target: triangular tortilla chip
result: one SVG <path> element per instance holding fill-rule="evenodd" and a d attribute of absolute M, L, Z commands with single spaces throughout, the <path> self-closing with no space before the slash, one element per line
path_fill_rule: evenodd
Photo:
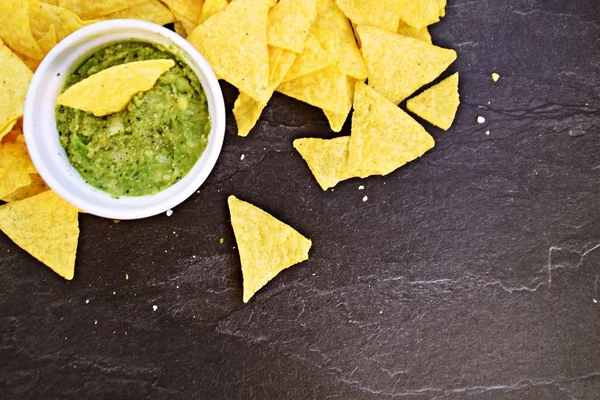
<path fill-rule="evenodd" d="M 344 74 L 335 66 L 330 66 L 320 70 L 300 77 L 294 80 L 282 83 L 276 90 L 286 95 L 320 108 L 328 110 L 334 113 L 343 114 L 347 114 L 351 108 L 352 104 L 352 85 Z"/>
<path fill-rule="evenodd" d="M 102 19 L 140 19 L 160 25 L 164 25 L 175 22 L 175 17 L 170 10 L 157 0 L 148 0 L 141 4 L 130 7 L 126 9 L 103 16 Z"/>
<path fill-rule="evenodd" d="M 338 113 L 323 109 L 324 114 L 328 120 L 331 130 L 335 132 L 340 132 L 347 119 L 350 112 L 350 107 L 343 113 Z M 354 94 L 356 79 L 347 76 L 348 83 L 349 97 L 348 97 L 351 105 L 354 100 Z"/>
<path fill-rule="evenodd" d="M 34 0 L 30 0 L 32 7 L 30 7 L 30 26 L 35 38 L 39 39 L 43 37 L 49 29 L 51 24 L 55 26 L 57 41 L 61 41 L 67 36 L 85 26 L 95 22 L 96 21 L 82 21 L 79 16 L 68 9 L 56 6 L 40 1 Z"/>
<path fill-rule="evenodd" d="M 11 194 L 18 189 L 32 184 L 30 174 L 37 172 L 30 158 L 25 144 L 21 143 L 3 142 L 0 146 L 0 199 Z"/>
<path fill-rule="evenodd" d="M 191 20 L 190 20 L 181 14 L 174 10 L 171 10 L 176 19 L 176 23 L 177 21 L 183 28 L 186 34 L 181 36 L 186 37 L 192 33 L 196 28 L 198 24 Z"/>
<path fill-rule="evenodd" d="M 447 4 L 447 0 L 438 0 L 440 9 L 439 14 L 440 17 L 444 17 L 446 13 L 446 11 L 445 9 Z"/>
<path fill-rule="evenodd" d="M 316 0 L 281 0 L 270 10 L 268 18 L 268 44 L 272 46 L 283 48 L 298 53 L 302 53 L 304 49 L 304 44 L 310 28 L 317 15 L 316 10 Z"/>
<path fill-rule="evenodd" d="M 36 195 L 43 192 L 44 192 L 50 189 L 45 183 L 39 174 L 35 173 L 36 174 L 29 174 L 31 181 L 29 185 L 21 187 L 9 194 L 1 198 L 0 200 L 6 202 L 10 202 L 22 200 Z M 0 176 L 2 175 L 0 172 Z"/>
<path fill-rule="evenodd" d="M 23 115 L 23 109 L 28 86 L 33 74 L 24 62 L 0 41 L 0 65 L 2 68 L 2 86 L 0 90 L 0 136 L 2 136 L 12 129 L 15 121 Z"/>
<path fill-rule="evenodd" d="M 269 77 L 269 99 L 266 101 L 257 101 L 250 96 L 242 92 L 238 97 L 234 105 L 233 113 L 238 127 L 238 135 L 245 137 L 255 125 L 273 93 L 282 81 L 284 76 L 290 68 L 296 57 L 296 53 L 281 48 L 269 46 L 269 62 L 270 66 Z"/>
<path fill-rule="evenodd" d="M 19 246 L 64 278 L 70 281 L 73 277 L 79 232 L 78 221 L 78 209 L 62 199 L 52 191 L 47 191 L 24 200 L 8 203 L 0 207 L 0 229 Z"/>
<path fill-rule="evenodd" d="M 398 16 L 403 6 L 400 0 L 335 0 L 337 5 L 352 22 L 357 25 L 365 25 L 374 26 L 392 32 L 396 32 L 398 27 L 399 20 Z"/>
<path fill-rule="evenodd" d="M 201 15 L 199 20 L 199 24 L 201 24 L 217 13 L 224 10 L 229 4 L 227 0 L 206 0 L 203 5 Z"/>
<path fill-rule="evenodd" d="M 407 24 L 402 21 L 400 21 L 398 28 L 397 33 L 404 36 L 419 39 L 428 43 L 432 43 L 432 39 L 427 26 L 420 29 L 417 29 Z"/>
<path fill-rule="evenodd" d="M 418 29 L 420 29 L 439 21 L 440 17 L 444 11 L 445 3 L 443 8 L 440 0 L 398 0 L 400 3 L 399 15 L 401 20 L 410 25 Z"/>
<path fill-rule="evenodd" d="M 301 76 L 317 71 L 333 64 L 334 60 L 321 46 L 318 41 L 310 32 L 306 40 L 303 53 L 297 56 L 294 63 L 287 73 L 283 81 L 288 81 L 293 80 Z"/>
<path fill-rule="evenodd" d="M 70 87 L 57 98 L 57 104 L 78 109 L 92 113 L 96 116 L 104 116 L 124 110 L 134 95 L 152 88 L 160 76 L 175 65 L 174 60 L 167 59 L 163 60 L 151 60 L 128 63 L 115 66 L 96 73 Z"/>
<path fill-rule="evenodd" d="M 355 171 L 350 167 L 349 160 L 349 150 L 350 136 L 344 136 L 331 139 L 309 138 L 296 139 L 293 144 L 295 149 L 301 154 L 321 188 L 325 191 L 329 188 L 336 186 L 341 181 L 346 180 L 357 176 Z"/>
<path fill-rule="evenodd" d="M 407 101 L 407 109 L 422 118 L 436 126 L 444 130 L 448 130 L 451 126 L 453 122 L 460 103 L 458 88 L 459 76 L 457 72 L 444 80 L 437 85 L 433 86 L 417 96 Z"/>
<path fill-rule="evenodd" d="M 267 0 L 235 0 L 225 10 L 216 14 L 197 27 L 187 39 L 206 57 L 217 75 L 235 86 L 241 91 L 260 101 L 268 100 L 268 84 L 269 64 L 267 42 L 267 20 L 269 8 Z"/>
<path fill-rule="evenodd" d="M 174 14 L 178 14 L 182 16 L 187 20 L 191 21 L 192 23 L 197 24 L 201 16 L 203 5 L 203 0 L 162 0 L 169 8 Z"/>
<path fill-rule="evenodd" d="M 320 0 L 317 6 L 317 10 L 321 10 L 318 14 L 314 22 L 311 32 L 317 39 L 321 45 L 335 60 L 339 69 L 346 75 L 350 76 L 357 79 L 365 79 L 367 76 L 366 68 L 356 41 L 352 27 L 348 19 L 335 3 L 334 0 Z"/>
<path fill-rule="evenodd" d="M 4 0 L 0 2 L 0 13 L 3 17 L 0 26 L 0 38 L 11 48 L 16 52 L 35 60 L 41 60 L 43 57 L 43 53 L 32 33 L 30 27 L 29 0 Z"/>
<path fill-rule="evenodd" d="M 418 39 L 410 38 L 373 27 L 363 26 L 358 26 L 357 30 L 362 42 L 362 51 L 369 75 L 369 85 L 393 103 L 398 104 L 421 87 L 437 78 L 457 58 L 456 51 L 435 46 Z"/>
<path fill-rule="evenodd" d="M 387 175 L 403 165 L 421 156 L 435 145 L 434 139 L 425 130 L 422 126 L 402 110 L 364 83 L 359 82 L 356 86 L 349 155 L 349 162 L 356 175 L 362 177 L 373 175 Z"/>
<path fill-rule="evenodd" d="M 130 0 L 126 1 L 120 0 L 101 0 L 97 1 L 89 0 L 58 0 L 58 6 L 65 8 L 76 14 L 81 18 L 85 20 L 95 19 L 139 5 L 146 2 L 148 0 Z"/>
<path fill-rule="evenodd" d="M 330 126 L 330 129 L 334 132 L 340 132 L 348 117 L 348 113 L 335 113 L 327 110 L 323 110 L 326 117 Z"/>
<path fill-rule="evenodd" d="M 259 290 L 283 270 L 308 259 L 308 253 L 311 246 L 311 241 L 289 226 L 253 205 L 238 199 L 234 196 L 229 196 L 228 203 L 231 216 L 231 221 L 236 239 L 241 261 L 244 288 L 243 299 L 245 303 Z"/>
<path fill-rule="evenodd" d="M 39 44 L 44 54 L 48 54 L 52 49 L 59 41 L 57 36 L 56 29 L 54 24 L 50 24 L 48 30 L 44 36 L 38 40 L 38 44 Z"/>

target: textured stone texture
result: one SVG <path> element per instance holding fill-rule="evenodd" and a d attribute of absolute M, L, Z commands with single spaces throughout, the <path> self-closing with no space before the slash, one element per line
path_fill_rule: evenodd
<path fill-rule="evenodd" d="M 295 137 L 331 135 L 320 111 L 277 94 L 249 139 L 235 137 L 235 121 L 229 113 L 227 137 L 222 157 L 206 185 L 171 215 L 120 223 L 82 215 L 82 234 L 75 281 L 64 282 L 0 235 L 0 388 L 3 398 L 124 398 L 389 399 L 599 399 L 600 387 L 600 40 L 600 2 L 593 0 L 450 0 L 446 19 L 431 30 L 436 43 L 458 49 L 459 58 L 450 71 L 460 70 L 462 103 L 455 126 L 447 134 L 428 126 L 438 144 L 426 157 L 387 177 L 348 181 L 323 194 L 291 144 Z M 282 273 L 246 306 L 241 301 L 241 271 L 225 204 L 229 193 L 255 203 L 314 240 L 310 261 Z M 224 84 L 229 111 L 236 91 Z M 489 77 L 494 70 L 502 76 L 495 86 Z M 479 114 L 488 120 L 483 126 L 475 123 Z"/>

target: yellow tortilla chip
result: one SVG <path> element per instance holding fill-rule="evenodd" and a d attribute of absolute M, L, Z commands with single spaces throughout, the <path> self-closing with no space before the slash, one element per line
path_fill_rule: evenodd
<path fill-rule="evenodd" d="M 280 221 L 264 211 L 253 205 L 238 199 L 234 196 L 229 196 L 228 203 L 231 216 L 231 221 L 238 247 L 242 269 L 244 290 L 243 300 L 246 304 L 253 295 L 283 270 L 308 259 L 308 255 L 311 245 L 311 240 L 305 237 L 288 225 Z"/>
<path fill-rule="evenodd" d="M 290 51 L 281 48 L 269 46 L 269 62 L 270 66 L 269 77 L 269 99 L 261 102 L 242 92 L 236 101 L 234 107 L 233 112 L 238 128 L 238 135 L 245 137 L 255 125 L 273 93 L 279 85 L 296 58 L 296 54 Z"/>
<path fill-rule="evenodd" d="M 210 18 L 196 28 L 187 39 L 207 58 L 217 75 L 235 86 L 241 91 L 260 101 L 268 100 L 269 68 L 269 61 L 266 35 L 267 29 L 268 4 L 267 0 L 235 0 L 226 9 Z"/>
<path fill-rule="evenodd" d="M 349 162 L 356 175 L 362 177 L 373 175 L 386 175 L 407 163 L 421 156 L 427 151 L 434 147 L 435 141 L 425 130 L 422 126 L 402 110 L 364 83 L 358 82 L 356 86 L 349 153 Z"/>
<path fill-rule="evenodd" d="M 332 65 L 334 61 L 329 55 L 321 46 L 318 41 L 310 32 L 306 40 L 303 53 L 297 56 L 294 63 L 287 73 L 283 81 L 291 81 L 301 76 L 306 75 Z"/>
<path fill-rule="evenodd" d="M 417 96 L 407 101 L 407 109 L 427 121 L 444 130 L 448 130 L 451 126 L 454 120 L 460 101 L 458 88 L 459 76 L 457 72 L 444 80 L 437 85 L 433 86 Z"/>
<path fill-rule="evenodd" d="M 23 109 L 26 95 L 29 83 L 33 75 L 32 71 L 24 64 L 24 62 L 0 41 L 0 68 L 2 80 L 0 82 L 0 136 L 4 136 L 12 127 L 15 121 L 23 115 Z"/>
<path fill-rule="evenodd" d="M 187 37 L 188 35 L 183 25 L 180 21 L 175 21 L 174 26 L 175 32 L 181 36 L 183 37 Z"/>
<path fill-rule="evenodd" d="M 185 37 L 186 37 L 190 35 L 195 29 L 197 25 L 194 21 L 190 20 L 181 14 L 174 10 L 171 11 L 174 15 L 176 19 L 181 25 L 184 29 L 186 33 L 186 35 L 181 35 Z"/>
<path fill-rule="evenodd" d="M 306 138 L 296 139 L 293 144 L 295 149 L 300 153 L 320 186 L 324 191 L 335 186 L 341 181 L 349 179 L 357 176 L 355 172 L 350 166 L 348 158 L 350 138 L 349 136 L 343 136 L 332 139 Z"/>
<path fill-rule="evenodd" d="M 271 10 L 268 17 L 268 44 L 272 46 L 283 48 L 298 53 L 302 53 L 304 49 L 304 44 L 310 28 L 317 15 L 316 10 L 316 0 L 280 0 Z"/>
<path fill-rule="evenodd" d="M 330 66 L 310 74 L 304 75 L 294 80 L 282 83 L 277 89 L 281 93 L 320 108 L 328 110 L 334 113 L 343 114 L 347 114 L 351 108 L 352 104 L 351 98 L 352 94 L 352 88 L 346 76 L 335 66 Z"/>
<path fill-rule="evenodd" d="M 428 43 L 432 43 L 432 39 L 427 26 L 420 29 L 417 29 L 401 21 L 400 22 L 398 28 L 397 33 L 404 36 L 419 39 Z"/>
<path fill-rule="evenodd" d="M 174 60 L 149 60 L 122 64 L 103 70 L 70 87 L 57 98 L 57 105 L 67 106 L 89 112 L 97 116 L 104 116 L 124 110 L 135 94 L 151 89 L 162 74 L 175 65 Z"/>
<path fill-rule="evenodd" d="M 25 143 L 9 142 L 3 142 L 0 146 L 0 199 L 13 193 L 17 189 L 30 185 L 32 182 L 29 174 L 37 172 L 30 158 Z"/>
<path fill-rule="evenodd" d="M 43 53 L 32 33 L 30 26 L 29 0 L 2 0 L 0 3 L 0 15 L 5 16 L 0 24 L 0 38 L 12 49 L 16 52 L 36 60 L 41 60 L 43 57 Z"/>
<path fill-rule="evenodd" d="M 325 115 L 328 120 L 331 130 L 335 132 L 340 132 L 347 119 L 350 112 L 350 108 L 344 113 L 337 113 L 330 111 L 326 109 L 323 109 Z M 354 98 L 354 93 L 356 80 L 350 77 L 347 77 L 349 94 L 349 100 L 352 105 Z"/>
<path fill-rule="evenodd" d="M 78 219 L 78 209 L 62 199 L 52 191 L 47 191 L 24 200 L 8 203 L 0 207 L 0 229 L 19 246 L 65 279 L 69 280 L 73 278 L 79 232 Z"/>
<path fill-rule="evenodd" d="M 43 53 L 46 55 L 51 51 L 53 47 L 57 45 L 58 41 L 55 25 L 50 23 L 48 30 L 44 36 L 38 40 L 38 43 L 42 49 Z"/>
<path fill-rule="evenodd" d="M 374 26 L 392 32 L 396 32 L 398 28 L 399 15 L 403 6 L 400 0 L 335 0 L 337 5 L 352 22 L 357 25 L 365 25 Z"/>
<path fill-rule="evenodd" d="M 348 19 L 335 3 L 334 0 L 321 0 L 321 3 L 317 5 L 317 10 L 321 10 L 318 14 L 313 24 L 313 28 L 311 32 L 316 38 L 324 49 L 331 55 L 336 62 L 338 67 L 344 74 L 357 79 L 365 79 L 367 76 L 366 68 L 356 41 L 352 27 Z"/>
<path fill-rule="evenodd" d="M 49 188 L 38 173 L 28 175 L 30 176 L 31 182 L 29 185 L 21 187 L 9 194 L 1 198 L 0 200 L 6 202 L 10 202 L 22 200 L 36 195 L 49 190 Z"/>
<path fill-rule="evenodd" d="M 50 28 L 50 25 L 55 25 L 56 37 L 57 41 L 61 41 L 67 36 L 85 26 L 96 21 L 89 21 L 83 22 L 78 15 L 67 9 L 55 6 L 36 0 L 30 0 L 30 24 L 34 37 L 38 39 L 42 38 Z"/>
<path fill-rule="evenodd" d="M 217 13 L 224 10 L 229 4 L 227 0 L 205 0 L 202 10 L 200 19 L 199 20 L 199 24 L 201 24 Z"/>
<path fill-rule="evenodd" d="M 203 0 L 162 0 L 176 16 L 178 14 L 184 17 L 188 20 L 195 24 L 197 24 L 200 18 L 202 12 L 203 4 Z"/>
<path fill-rule="evenodd" d="M 399 13 L 400 19 L 409 25 L 419 29 L 427 26 L 439 21 L 442 10 L 445 6 L 442 9 L 440 0 L 421 0 L 417 1 L 413 0 L 397 0 L 400 4 Z"/>
<path fill-rule="evenodd" d="M 439 14 L 440 17 L 444 17 L 446 13 L 445 9 L 447 4 L 447 0 L 438 0 L 440 9 Z"/>
<path fill-rule="evenodd" d="M 10 134 L 13 128 L 19 119 L 15 118 L 7 123 L 4 127 L 0 127 L 0 142 L 8 135 Z"/>
<path fill-rule="evenodd" d="M 143 20 L 161 25 L 164 25 L 170 23 L 175 22 L 175 17 L 170 10 L 157 0 L 147 0 L 146 2 L 103 16 L 102 19 L 136 19 Z"/>
<path fill-rule="evenodd" d="M 149 0 L 129 0 L 125 1 L 121 0 L 101 0 L 97 1 L 89 0 L 58 0 L 58 6 L 65 8 L 76 14 L 81 18 L 85 20 L 97 19 L 101 17 L 127 9 L 147 2 Z"/>
<path fill-rule="evenodd" d="M 358 26 L 357 30 L 362 42 L 362 51 L 369 75 L 369 85 L 393 103 L 398 104 L 421 87 L 432 81 L 437 77 L 453 63 L 457 56 L 454 50 L 438 47 L 420 40 L 388 32 L 374 27 Z"/>

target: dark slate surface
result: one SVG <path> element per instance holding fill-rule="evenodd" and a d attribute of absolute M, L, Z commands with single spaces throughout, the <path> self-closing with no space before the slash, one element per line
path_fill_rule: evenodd
<path fill-rule="evenodd" d="M 230 114 L 224 151 L 207 184 L 169 217 L 163 215 L 143 221 L 118 223 L 89 216 L 81 216 L 82 233 L 75 280 L 67 284 L 0 235 L 0 387 L 3 398 L 94 398 L 419 399 L 600 399 L 600 200 L 597 192 L 600 181 L 600 2 L 593 0 L 450 0 L 446 19 L 432 29 L 435 43 L 457 49 L 463 102 L 454 127 L 447 134 L 429 127 L 438 146 L 424 158 L 387 177 L 348 181 L 323 194 L 291 144 L 295 137 L 331 135 L 320 111 L 277 94 L 250 138 L 238 138 Z M 225 202 L 229 193 L 251 201 L 310 236 L 314 242 L 310 260 L 281 274 L 247 305 L 241 302 L 241 273 Z M 230 111 L 236 91 L 224 85 Z M 494 70 L 503 76 L 495 86 L 489 78 Z M 478 115 L 486 117 L 486 124 L 475 123 Z"/>

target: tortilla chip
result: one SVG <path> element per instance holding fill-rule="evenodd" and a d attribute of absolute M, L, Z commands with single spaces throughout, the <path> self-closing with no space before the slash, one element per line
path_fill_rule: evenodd
<path fill-rule="evenodd" d="M 456 51 L 435 46 L 420 40 L 388 32 L 374 27 L 358 26 L 357 31 L 363 44 L 362 51 L 369 75 L 369 85 L 393 103 L 398 104 L 421 87 L 437 78 L 457 58 Z"/>
<path fill-rule="evenodd" d="M 296 139 L 293 144 L 295 149 L 300 153 L 320 186 L 324 191 L 335 186 L 340 182 L 357 176 L 355 171 L 350 167 L 349 160 L 349 152 L 350 136 L 343 136 L 332 139 L 306 138 Z"/>
<path fill-rule="evenodd" d="M 238 128 L 238 135 L 245 137 L 255 125 L 273 93 L 282 81 L 284 76 L 291 66 L 296 58 L 296 54 L 290 51 L 281 48 L 269 46 L 269 62 L 270 66 L 269 77 L 269 98 L 265 101 L 257 101 L 250 96 L 242 92 L 236 101 L 234 107 L 233 112 Z"/>
<path fill-rule="evenodd" d="M 344 14 L 337 6 L 333 0 L 319 0 L 322 2 L 317 6 L 317 10 L 322 10 L 318 14 L 314 22 L 311 32 L 319 42 L 324 49 L 333 57 L 338 67 L 344 74 L 357 79 L 366 79 L 367 73 L 364 62 L 357 44 L 351 24 Z"/>
<path fill-rule="evenodd" d="M 297 56 L 294 63 L 285 76 L 283 82 L 293 80 L 301 76 L 306 75 L 324 68 L 333 64 L 334 60 L 329 55 L 321 46 L 318 41 L 310 32 L 306 40 L 303 53 Z"/>
<path fill-rule="evenodd" d="M 23 115 L 23 109 L 26 95 L 29 83 L 33 75 L 32 71 L 26 66 L 22 60 L 0 41 L 0 68 L 2 80 L 0 80 L 0 138 L 8 133 L 14 124 L 15 121 Z"/>
<path fill-rule="evenodd" d="M 320 108 L 325 109 L 338 114 L 347 114 L 351 108 L 352 104 L 351 97 L 352 88 L 346 76 L 335 66 L 330 66 L 310 74 L 304 75 L 294 80 L 282 83 L 277 89 L 281 93 Z"/>
<path fill-rule="evenodd" d="M 238 199 L 234 196 L 228 196 L 228 203 L 231 216 L 231 221 L 240 255 L 244 287 L 243 300 L 246 304 L 253 295 L 283 270 L 308 259 L 308 255 L 311 245 L 311 240 L 305 237 L 288 225 L 280 221 L 269 214 L 253 205 Z"/>
<path fill-rule="evenodd" d="M 174 60 L 153 60 L 134 62 L 115 66 L 98 72 L 70 87 L 57 98 L 57 105 L 67 106 L 89 112 L 97 116 L 104 116 L 124 110 L 135 94 L 151 89 L 162 74 L 175 65 Z"/>
<path fill-rule="evenodd" d="M 102 19 L 136 19 L 148 21 L 159 25 L 163 25 L 175 22 L 175 17 L 170 10 L 157 0 L 147 0 L 146 2 L 103 16 Z"/>
<path fill-rule="evenodd" d="M 128 8 L 140 5 L 148 1 L 149 0 L 129 0 L 125 1 L 121 0 L 101 0 L 97 1 L 89 0 L 58 0 L 58 6 L 68 9 L 84 20 L 98 19 L 107 15 L 128 9 Z"/>
<path fill-rule="evenodd" d="M 225 10 L 213 16 L 197 27 L 187 39 L 206 57 L 217 75 L 235 86 L 241 91 L 260 101 L 268 100 L 269 62 L 266 34 L 267 30 L 268 0 L 235 0 Z"/>
<path fill-rule="evenodd" d="M 448 130 L 451 126 L 454 120 L 460 101 L 458 88 L 459 76 L 457 72 L 444 80 L 437 85 L 433 86 L 417 96 L 408 100 L 407 105 L 407 109 L 427 121 L 444 130 Z"/>
<path fill-rule="evenodd" d="M 182 16 L 196 25 L 200 19 L 202 11 L 203 5 L 203 0 L 162 0 L 169 8 L 174 14 Z"/>
<path fill-rule="evenodd" d="M 0 229 L 20 247 L 64 278 L 70 281 L 73 277 L 79 232 L 78 221 L 78 209 L 62 199 L 52 191 L 47 191 L 24 200 L 8 203 L 0 207 Z"/>
<path fill-rule="evenodd" d="M 0 175 L 0 199 L 13 193 L 17 189 L 30 185 L 32 182 L 29 174 L 37 172 L 30 158 L 25 143 L 9 142 L 3 142 L 0 146 Z"/>
<path fill-rule="evenodd" d="M 374 26 L 392 32 L 397 32 L 399 20 L 398 16 L 403 6 L 400 0 L 336 0 L 337 5 L 352 22 L 357 25 L 365 25 Z"/>
<path fill-rule="evenodd" d="M 305 42 L 309 30 L 317 15 L 316 10 L 316 0 L 280 0 L 272 9 L 269 13 L 268 20 L 268 44 L 272 46 L 283 48 L 298 53 L 303 53 Z"/>
<path fill-rule="evenodd" d="M 186 34 L 181 36 L 187 37 L 196 29 L 197 25 L 194 21 L 190 20 L 181 14 L 174 10 L 171 11 L 174 15 L 176 19 L 181 25 L 184 29 Z"/>
<path fill-rule="evenodd" d="M 201 24 L 217 13 L 224 10 L 229 4 L 227 0 L 205 0 L 202 10 L 200 19 L 199 20 L 199 24 Z"/>
<path fill-rule="evenodd" d="M 432 43 L 432 39 L 427 27 L 421 28 L 422 29 L 417 29 L 401 21 L 400 21 L 397 32 L 399 34 L 408 37 L 410 37 L 424 41 L 428 43 Z"/>
<path fill-rule="evenodd" d="M 47 33 L 51 25 L 55 25 L 56 34 L 56 38 L 58 42 L 62 40 L 67 36 L 85 26 L 95 22 L 96 21 L 89 21 L 83 22 L 78 15 L 67 9 L 55 6 L 36 0 L 30 0 L 30 24 L 32 32 L 35 38 L 40 39 Z"/>
<path fill-rule="evenodd" d="M 32 33 L 30 26 L 29 0 L 4 0 L 0 2 L 0 15 L 4 16 L 0 28 L 0 38 L 12 49 L 16 52 L 36 60 L 41 60 L 43 57 L 43 53 Z"/>
<path fill-rule="evenodd" d="M 348 117 L 348 113 L 335 113 L 327 110 L 323 110 L 326 117 L 330 126 L 330 129 L 334 132 L 340 132 L 342 129 Z"/>
<path fill-rule="evenodd" d="M 358 82 L 356 86 L 349 155 L 349 162 L 356 175 L 362 177 L 373 175 L 387 175 L 403 165 L 421 156 L 427 151 L 434 147 L 435 141 L 425 130 L 422 126 L 402 110 L 364 83 Z"/>
<path fill-rule="evenodd" d="M 49 190 L 49 187 L 45 183 L 39 174 L 35 173 L 29 175 L 31 182 L 29 185 L 21 187 L 9 194 L 1 198 L 0 200 L 6 202 L 10 202 L 22 200 L 36 195 Z"/>
<path fill-rule="evenodd" d="M 440 17 L 444 17 L 446 14 L 446 13 L 445 9 L 447 4 L 447 0 L 438 0 L 440 9 L 439 14 Z"/>
<path fill-rule="evenodd" d="M 48 30 L 44 36 L 38 40 L 38 43 L 42 49 L 43 53 L 46 55 L 57 45 L 58 41 L 55 25 L 50 23 Z"/>
<path fill-rule="evenodd" d="M 7 123 L 4 127 L 0 127 L 0 142 L 11 133 L 11 132 L 18 120 L 19 119 L 15 118 Z"/>
<path fill-rule="evenodd" d="M 186 37 L 188 36 L 187 32 L 185 29 L 183 25 L 180 21 L 175 21 L 174 25 L 174 29 L 176 33 L 185 38 Z"/>
<path fill-rule="evenodd" d="M 399 13 L 400 19 L 409 25 L 415 28 L 420 29 L 439 21 L 442 12 L 445 7 L 442 7 L 440 0 L 421 0 L 417 1 L 413 0 L 397 0 L 400 4 Z"/>

